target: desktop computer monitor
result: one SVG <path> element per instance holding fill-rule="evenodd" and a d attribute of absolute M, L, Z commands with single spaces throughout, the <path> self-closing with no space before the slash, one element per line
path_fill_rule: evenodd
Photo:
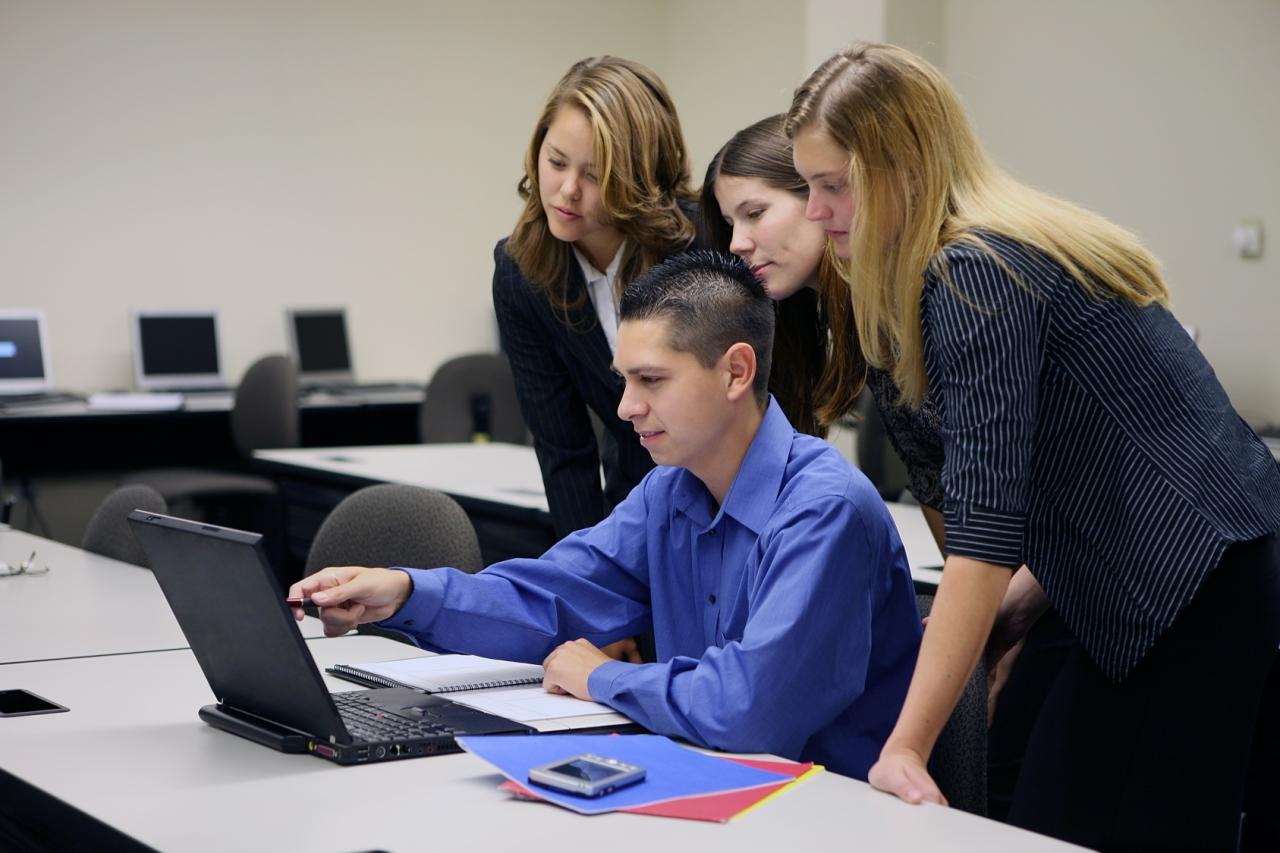
<path fill-rule="evenodd" d="M 32 309 L 0 309 L 0 394 L 26 394 L 47 392 L 52 388 L 51 369 L 43 312 Z"/>
<path fill-rule="evenodd" d="M 138 388 L 146 390 L 176 390 L 226 387 L 221 367 L 217 326 L 217 313 L 211 310 L 155 311 L 133 311 L 132 330 L 136 383 Z"/>
<path fill-rule="evenodd" d="M 329 309 L 291 309 L 287 311 L 287 328 L 292 356 L 298 367 L 300 382 L 305 385 L 330 384 L 354 384 L 354 372 L 347 338 L 344 308 Z"/>

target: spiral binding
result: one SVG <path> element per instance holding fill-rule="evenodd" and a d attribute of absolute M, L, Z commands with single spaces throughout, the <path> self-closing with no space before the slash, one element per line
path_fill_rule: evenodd
<path fill-rule="evenodd" d="M 416 690 L 421 688 L 389 678 L 364 671 L 357 667 L 339 664 L 328 668 L 329 672 L 358 682 L 385 688 L 403 688 Z M 450 693 L 513 686 L 540 684 L 542 679 L 535 677 L 504 679 L 451 686 L 444 690 L 427 692 L 440 693 Z"/>

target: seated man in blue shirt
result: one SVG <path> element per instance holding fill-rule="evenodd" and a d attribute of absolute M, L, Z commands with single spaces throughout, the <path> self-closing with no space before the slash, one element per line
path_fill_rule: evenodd
<path fill-rule="evenodd" d="M 613 368 L 626 382 L 618 416 L 631 422 L 658 465 L 599 525 L 570 534 L 538 559 L 508 559 L 472 576 L 453 569 L 328 568 L 292 586 L 290 596 L 310 595 L 332 636 L 369 620 L 405 633 L 426 647 L 508 659 L 545 662 L 545 687 L 609 705 L 651 730 L 711 747 L 817 761 L 836 771 L 864 779 L 899 714 L 922 635 L 911 578 L 894 522 L 872 485 L 827 443 L 795 431 L 767 392 L 774 305 L 740 259 L 697 251 L 657 265 L 625 290 Z M 636 664 L 609 660 L 598 648 L 646 629 L 653 624 L 658 663 Z"/>

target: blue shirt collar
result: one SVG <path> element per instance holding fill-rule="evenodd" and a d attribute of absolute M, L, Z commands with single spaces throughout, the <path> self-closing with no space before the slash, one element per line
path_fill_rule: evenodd
<path fill-rule="evenodd" d="M 717 526 L 725 514 L 757 534 L 761 533 L 772 514 L 782 483 L 795 431 L 771 394 L 765 414 L 719 511 L 713 519 L 714 500 L 706 486 L 687 469 L 681 471 L 674 497 L 675 508 L 686 515 L 699 527 L 704 529 Z"/>

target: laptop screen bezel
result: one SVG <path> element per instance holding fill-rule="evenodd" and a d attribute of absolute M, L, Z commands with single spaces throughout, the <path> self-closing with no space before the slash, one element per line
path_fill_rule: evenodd
<path fill-rule="evenodd" d="M 142 390 L 160 391 L 187 388 L 222 388 L 226 386 L 221 344 L 218 311 L 214 309 L 197 309 L 163 310 L 146 309 L 131 311 L 131 329 L 136 387 Z M 143 354 L 142 321 L 147 319 L 210 319 L 213 325 L 214 353 L 217 364 L 217 373 L 169 374 L 146 374 Z"/>
<path fill-rule="evenodd" d="M 133 509 L 127 518 L 148 557 L 152 570 L 216 698 L 228 706 L 305 733 L 319 740 L 346 744 L 352 742 L 311 653 L 276 583 L 259 534 Z M 245 638 L 253 658 L 238 656 L 229 637 Z"/>
<path fill-rule="evenodd" d="M 286 329 L 291 357 L 298 368 L 299 382 L 305 385 L 326 384 L 355 384 L 354 362 L 350 342 L 350 336 L 344 307 L 329 308 L 286 309 Z M 342 323 L 348 370 L 308 371 L 304 369 L 300 343 L 297 330 L 297 321 L 304 318 L 336 315 Z"/>
<path fill-rule="evenodd" d="M 0 309 L 0 319 L 8 320 L 35 321 L 38 334 L 42 377 L 0 378 L 0 395 L 11 394 L 41 393 L 50 391 L 53 386 L 50 350 L 47 327 L 43 311 L 39 309 Z"/>

